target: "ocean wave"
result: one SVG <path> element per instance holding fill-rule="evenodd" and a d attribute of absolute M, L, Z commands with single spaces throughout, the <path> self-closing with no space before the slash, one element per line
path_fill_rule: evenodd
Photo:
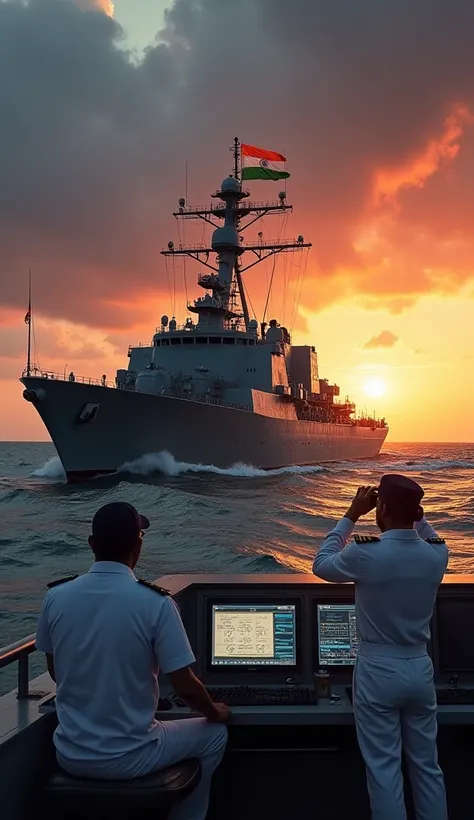
<path fill-rule="evenodd" d="M 117 473 L 127 473 L 137 475 L 149 475 L 156 472 L 169 476 L 175 476 L 186 473 L 209 473 L 226 476 L 247 478 L 279 476 L 287 474 L 306 475 L 320 472 L 325 469 L 321 466 L 291 466 L 270 470 L 260 469 L 247 464 L 238 463 L 228 468 L 220 468 L 213 465 L 197 464 L 176 461 L 174 457 L 167 452 L 151 453 L 130 462 L 126 462 L 118 469 Z"/>
<path fill-rule="evenodd" d="M 410 472 L 418 473 L 457 469 L 474 470 L 474 460 L 443 460 L 429 457 L 421 461 L 403 461 L 399 459 L 396 463 L 392 461 L 373 461 L 373 460 L 350 462 L 342 462 L 334 463 L 330 465 L 331 472 L 382 472 L 389 471 L 401 473 Z"/>
<path fill-rule="evenodd" d="M 250 559 L 247 564 L 247 568 L 254 572 L 280 572 L 293 573 L 294 571 L 285 564 L 278 560 L 274 555 L 265 553 L 256 556 Z"/>
<path fill-rule="evenodd" d="M 25 494 L 24 488 L 14 488 L 5 492 L 5 494 L 0 496 L 0 504 L 8 504 L 18 499 Z M 1 539 L 0 542 L 1 545 Z"/>
<path fill-rule="evenodd" d="M 60 459 L 58 456 L 53 456 L 41 467 L 35 470 L 32 474 L 33 477 L 45 478 L 53 480 L 66 480 L 66 475 Z"/>

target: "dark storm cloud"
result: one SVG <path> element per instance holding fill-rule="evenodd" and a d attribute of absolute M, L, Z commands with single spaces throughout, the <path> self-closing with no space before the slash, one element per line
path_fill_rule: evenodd
<path fill-rule="evenodd" d="M 372 271 L 373 289 L 353 244 L 353 227 L 366 214 L 376 170 L 409 164 L 443 129 L 443 121 L 455 105 L 473 102 L 474 68 L 471 57 L 474 5 L 460 0 L 420 0 L 415 4 L 406 0 L 292 0 L 175 0 L 160 38 L 139 62 L 127 52 L 119 25 L 105 15 L 80 11 L 70 0 L 33 0 L 27 5 L 9 0 L 0 3 L 0 236 L 2 248 L 1 303 L 23 306 L 25 270 L 32 265 L 41 285 L 37 303 L 43 313 L 112 328 L 138 322 L 152 314 L 149 300 L 168 289 L 159 250 L 175 231 L 169 212 L 182 189 L 185 159 L 189 161 L 190 187 L 202 201 L 229 169 L 226 148 L 236 132 L 247 141 L 286 151 L 292 172 L 291 193 L 299 208 L 293 224 L 314 239 L 325 301 L 331 300 L 331 280 L 337 267 L 353 268 L 361 290 L 398 297 L 436 287 L 417 258 L 406 284 L 394 274 L 385 281 Z M 319 302 L 311 286 L 303 297 L 310 308 Z M 273 196 L 275 190 L 262 187 L 261 197 Z M 413 240 L 405 225 L 403 233 L 408 247 Z M 473 239 L 467 227 L 464 239 Z"/>

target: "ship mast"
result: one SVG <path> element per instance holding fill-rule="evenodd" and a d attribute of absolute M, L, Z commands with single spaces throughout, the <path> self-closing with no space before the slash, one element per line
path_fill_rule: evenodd
<path fill-rule="evenodd" d="M 249 191 L 242 188 L 240 141 L 236 136 L 233 147 L 233 174 L 224 180 L 220 188 L 211 196 L 219 201 L 207 208 L 199 209 L 188 207 L 185 198 L 179 199 L 179 210 L 173 213 L 176 219 L 200 219 L 215 227 L 210 244 L 183 246 L 176 247 L 172 241 L 161 253 L 165 256 L 189 256 L 207 268 L 213 273 L 199 276 L 198 283 L 206 290 L 212 292 L 196 300 L 188 309 L 199 315 L 198 329 L 215 330 L 226 329 L 232 319 L 244 319 L 245 329 L 249 330 L 250 317 L 242 277 L 242 273 L 274 255 L 286 252 L 293 252 L 312 247 L 310 243 L 305 243 L 301 234 L 296 240 L 271 243 L 244 243 L 242 235 L 244 231 L 263 217 L 270 214 L 280 214 L 292 210 L 292 206 L 286 203 L 286 192 L 280 192 L 278 202 L 263 203 L 246 201 L 250 196 Z M 234 308 L 235 290 L 237 290 L 243 314 L 236 313 Z M 247 252 L 251 255 L 249 263 L 243 266 L 241 259 Z M 210 254 L 216 254 L 217 266 L 209 263 Z M 223 220 L 222 226 L 216 219 Z"/>

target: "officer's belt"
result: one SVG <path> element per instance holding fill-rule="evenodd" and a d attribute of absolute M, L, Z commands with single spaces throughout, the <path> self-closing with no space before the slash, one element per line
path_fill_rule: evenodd
<path fill-rule="evenodd" d="M 361 641 L 358 648 L 358 654 L 362 655 L 375 657 L 379 656 L 403 659 L 407 659 L 420 657 L 424 657 L 427 653 L 427 645 L 424 643 L 408 645 L 394 644 L 386 644 L 372 643 Z"/>

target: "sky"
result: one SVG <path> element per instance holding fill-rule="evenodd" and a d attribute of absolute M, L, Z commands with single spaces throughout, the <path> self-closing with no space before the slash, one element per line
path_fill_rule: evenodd
<path fill-rule="evenodd" d="M 126 366 L 128 344 L 149 341 L 164 312 L 184 322 L 186 297 L 197 297 L 197 264 L 181 262 L 166 264 L 159 250 L 178 233 L 171 213 L 184 190 L 186 162 L 188 167 L 188 201 L 202 206 L 232 168 L 228 148 L 236 134 L 245 142 L 285 153 L 288 159 L 287 197 L 295 209 L 287 224 L 267 217 L 261 227 L 266 238 L 302 235 L 314 245 L 308 256 L 277 261 L 270 305 L 271 315 L 290 326 L 295 343 L 317 346 L 321 376 L 337 382 L 361 410 L 387 417 L 392 441 L 473 441 L 474 329 L 474 65 L 472 58 L 474 6 L 465 0 L 360 0 L 312 0 L 173 0 L 0 0 L 0 248 L 0 440 L 42 440 L 48 437 L 32 406 L 23 401 L 19 377 L 25 364 L 28 269 L 32 269 L 36 361 L 46 370 L 113 379 L 116 368 Z M 245 274 L 257 320 L 262 317 L 272 265 L 267 263 Z M 252 185 L 252 199 L 276 199 L 281 184 L 260 181 Z M 186 241 L 203 238 L 187 227 Z"/>

